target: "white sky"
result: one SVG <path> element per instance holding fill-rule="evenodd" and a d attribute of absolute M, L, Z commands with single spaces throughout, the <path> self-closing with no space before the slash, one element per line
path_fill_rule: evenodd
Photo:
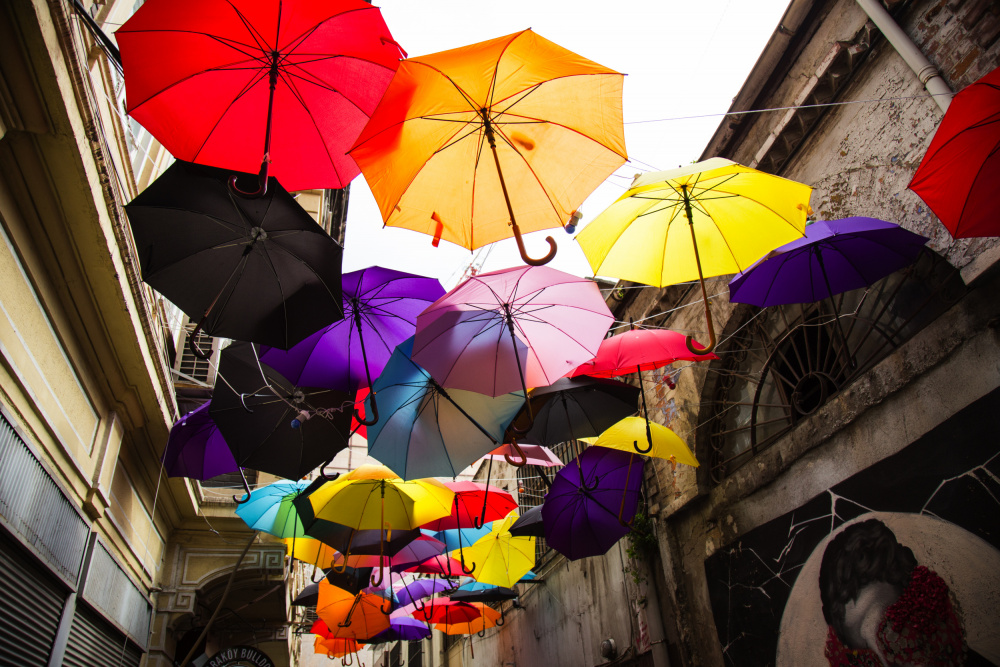
<path fill-rule="evenodd" d="M 628 162 L 592 194 L 580 208 L 584 215 L 581 228 L 622 194 L 637 172 L 674 168 L 697 159 L 723 117 L 643 123 L 637 122 L 726 112 L 784 13 L 789 0 L 634 0 L 624 3 L 554 0 L 508 0 L 496 4 L 475 0 L 375 0 L 393 36 L 412 57 L 437 52 L 532 28 L 538 34 L 593 61 L 626 74 L 623 104 Z M 439 278 L 448 289 L 454 286 L 472 260 L 484 261 L 483 270 L 493 270 L 521 264 L 513 239 L 483 248 L 480 255 L 443 241 L 434 249 L 429 236 L 403 229 L 383 227 L 380 213 L 362 175 L 351 184 L 345 243 L 344 273 L 376 265 Z M 541 256 L 548 249 L 543 237 L 551 234 L 560 247 L 550 266 L 580 276 L 593 275 L 578 244 L 561 229 L 525 235 L 528 255 Z"/>

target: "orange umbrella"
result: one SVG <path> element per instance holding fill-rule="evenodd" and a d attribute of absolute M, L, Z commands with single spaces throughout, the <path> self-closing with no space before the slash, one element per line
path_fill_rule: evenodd
<path fill-rule="evenodd" d="M 350 153 L 358 163 L 379 205 L 385 224 L 416 230 L 433 236 L 435 247 L 442 238 L 471 250 L 513 236 L 526 264 L 545 264 L 555 255 L 556 243 L 548 236 L 549 254 L 538 260 L 527 256 L 520 233 L 564 226 L 587 196 L 626 160 L 622 110 L 622 75 L 588 60 L 527 30 L 511 35 L 447 51 L 401 61 L 397 74 Z"/>
<path fill-rule="evenodd" d="M 455 635 L 469 635 L 483 632 L 488 628 L 495 627 L 501 616 L 500 612 L 482 602 L 462 603 L 469 604 L 478 609 L 480 613 L 480 617 L 467 620 L 462 615 L 447 622 L 436 623 L 434 627 L 446 634 Z"/>
<path fill-rule="evenodd" d="M 323 580 L 319 584 L 319 596 L 317 606 L 317 616 L 327 624 L 334 636 L 340 638 L 369 639 L 390 627 L 389 614 L 391 610 L 391 601 L 387 601 L 379 596 L 362 593 L 352 594 Z"/>
<path fill-rule="evenodd" d="M 356 653 L 360 647 L 356 640 L 348 638 L 339 638 L 332 636 L 326 638 L 321 635 L 316 635 L 314 643 L 314 653 L 326 655 L 331 658 L 344 657 Z"/>

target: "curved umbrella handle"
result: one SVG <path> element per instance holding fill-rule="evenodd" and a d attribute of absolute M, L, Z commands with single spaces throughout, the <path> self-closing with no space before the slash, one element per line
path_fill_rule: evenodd
<path fill-rule="evenodd" d="M 484 638 L 485 636 L 485 622 L 481 630 L 476 633 L 480 638 Z"/>
<path fill-rule="evenodd" d="M 234 194 L 244 198 L 251 199 L 259 198 L 263 196 L 267 193 L 267 187 L 268 173 L 270 160 L 269 155 L 266 155 L 262 161 L 258 177 L 258 189 L 251 191 L 243 191 L 236 185 L 237 179 L 236 175 L 230 176 L 228 183 L 229 190 Z"/>
<path fill-rule="evenodd" d="M 326 461 L 319 466 L 319 471 L 318 473 L 320 477 L 327 481 L 335 481 L 340 477 L 341 473 L 335 473 L 332 475 L 330 475 L 325 472 L 325 468 L 330 465 L 331 465 L 334 457 L 332 457 Z"/>
<path fill-rule="evenodd" d="M 516 461 L 510 458 L 509 454 L 505 453 L 504 457 L 507 463 L 518 468 L 522 467 L 527 464 L 527 459 L 523 451 L 519 446 L 514 438 L 512 438 L 510 443 L 520 458 L 520 461 Z M 479 529 L 481 526 L 477 526 Z"/>
<path fill-rule="evenodd" d="M 252 493 L 250 489 L 244 473 L 242 467 L 239 470 L 241 477 L 242 482 L 245 490 L 246 496 L 242 499 L 235 495 L 233 497 L 234 502 L 238 504 L 243 504 L 250 501 Z"/>
<path fill-rule="evenodd" d="M 633 441 L 633 444 L 635 451 L 641 454 L 646 454 L 651 451 L 653 446 L 651 442 L 647 444 L 649 445 L 645 449 L 638 447 L 638 441 Z"/>
<path fill-rule="evenodd" d="M 545 239 L 548 243 L 549 247 L 548 253 L 543 257 L 536 259 L 528 256 L 523 241 L 520 230 L 517 224 L 513 222 L 512 227 L 514 236 L 522 261 L 531 266 L 541 266 L 550 262 L 555 256 L 557 252 L 557 245 L 554 239 L 550 236 Z"/>
<path fill-rule="evenodd" d="M 353 661 L 349 659 L 353 656 L 351 653 L 347 653 L 342 659 L 342 667 L 352 667 Z M 333 660 L 333 656 L 328 653 L 328 658 L 329 656 Z"/>
<path fill-rule="evenodd" d="M 467 567 L 464 558 L 464 553 L 460 552 L 460 558 L 461 566 L 463 573 L 467 575 L 471 575 L 475 572 L 476 564 L 475 562 L 472 562 L 471 567 Z"/>
<path fill-rule="evenodd" d="M 505 613 L 504 608 L 505 607 L 501 606 L 501 617 L 495 624 L 496 627 L 504 626 L 505 622 Z"/>
<path fill-rule="evenodd" d="M 388 616 L 392 613 L 392 601 L 391 597 L 386 600 L 387 604 L 385 608 L 380 605 L 379 610 L 383 615 Z"/>
<path fill-rule="evenodd" d="M 581 480 L 581 486 L 584 490 L 589 491 L 593 491 L 597 489 L 600 483 L 602 476 L 595 475 L 593 485 L 588 485 L 585 480 Z"/>
<path fill-rule="evenodd" d="M 361 416 L 359 411 L 356 407 L 353 412 L 354 419 L 361 425 L 367 426 L 371 426 L 375 424 L 379 421 L 379 414 L 376 399 L 376 394 L 374 390 L 372 390 L 369 395 L 371 400 L 371 413 L 372 411 L 371 419 L 369 420 Z"/>
<path fill-rule="evenodd" d="M 421 599 L 413 601 L 415 611 L 422 612 L 426 608 L 426 604 Z"/>
<path fill-rule="evenodd" d="M 717 344 L 716 336 L 711 316 L 706 305 L 706 314 L 709 337 L 709 345 L 703 348 L 698 345 L 694 340 L 693 336 L 689 335 L 685 337 L 685 344 L 688 350 L 697 355 L 706 355 L 713 352 Z"/>
<path fill-rule="evenodd" d="M 354 601 L 346 617 L 345 618 L 344 622 L 338 623 L 338 627 L 344 628 L 351 626 L 351 620 L 352 616 L 360 601 L 361 593 L 359 592 L 355 597 Z"/>
<path fill-rule="evenodd" d="M 206 312 L 188 337 L 188 346 L 191 352 L 198 358 L 204 360 L 210 359 L 212 355 L 212 351 L 205 352 L 200 349 L 196 343 L 196 339 L 203 329 L 207 318 L 208 313 Z"/>
<path fill-rule="evenodd" d="M 339 566 L 334 563 L 332 570 L 339 575 L 345 573 L 348 565 L 348 559 L 353 541 L 354 537 L 356 536 L 357 530 L 352 530 L 349 540 L 347 548 L 343 554 L 342 562 Z"/>
<path fill-rule="evenodd" d="M 322 576 L 320 580 L 315 580 L 315 573 L 318 569 L 322 574 L 323 570 L 322 569 L 317 567 L 314 564 L 314 568 L 310 578 L 311 583 L 319 583 L 324 578 L 325 578 L 325 572 L 323 578 Z"/>

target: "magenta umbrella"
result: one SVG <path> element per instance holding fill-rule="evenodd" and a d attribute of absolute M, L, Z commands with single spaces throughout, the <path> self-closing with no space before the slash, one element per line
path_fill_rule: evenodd
<path fill-rule="evenodd" d="M 543 266 L 522 266 L 486 273 L 470 278 L 433 303 L 418 318 L 412 358 L 444 386 L 497 396 L 532 387 L 548 386 L 594 356 L 614 320 L 596 283 Z"/>

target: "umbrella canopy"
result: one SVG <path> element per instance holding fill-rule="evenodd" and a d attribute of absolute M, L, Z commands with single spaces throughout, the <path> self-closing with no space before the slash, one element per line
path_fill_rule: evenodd
<path fill-rule="evenodd" d="M 438 614 L 432 614 L 432 620 L 435 624 L 435 628 L 449 635 L 470 635 L 498 625 L 501 613 L 488 606 L 481 601 L 460 601 L 452 599 L 448 604 L 455 605 L 455 610 L 448 611 L 446 605 L 444 613 Z M 478 613 L 477 617 L 465 619 L 472 613 L 456 606 L 461 605 L 467 604 L 474 608 Z M 433 621 L 435 617 L 443 618 L 443 621 Z"/>
<path fill-rule="evenodd" d="M 305 534 L 293 501 L 310 483 L 302 481 L 279 481 L 257 488 L 246 503 L 237 506 L 236 513 L 251 529 L 262 531 L 280 538 L 301 537 Z"/>
<path fill-rule="evenodd" d="M 528 30 L 461 48 L 403 61 L 371 120 L 351 150 L 378 203 L 385 223 L 421 232 L 471 249 L 514 236 L 526 263 L 551 260 L 556 244 L 549 238 L 550 254 L 542 260 L 530 260 L 523 247 L 521 233 L 566 225 L 578 205 L 626 160 L 621 104 L 623 76 L 572 53 Z"/>
<path fill-rule="evenodd" d="M 318 583 L 311 583 L 304 587 L 300 593 L 294 598 L 290 604 L 294 606 L 304 606 L 311 607 L 316 605 L 318 601 L 318 596 L 319 584 Z"/>
<path fill-rule="evenodd" d="M 433 609 L 429 606 L 421 614 L 421 618 L 431 623 L 449 625 L 455 623 L 465 623 L 480 617 L 482 613 L 478 607 L 470 603 L 445 601 L 436 600 Z"/>
<path fill-rule="evenodd" d="M 381 556 L 375 555 L 360 555 L 354 552 L 348 557 L 348 563 L 355 567 L 361 566 L 374 568 L 379 567 L 389 567 L 401 569 L 414 565 L 436 555 L 444 553 L 446 549 L 446 544 L 428 535 L 421 534 L 400 549 L 393 555 L 385 554 Z"/>
<path fill-rule="evenodd" d="M 328 637 L 324 637 L 317 635 L 314 641 L 314 653 L 325 655 L 330 658 L 344 657 L 358 652 L 363 644 L 359 644 L 356 640 L 349 638 L 339 638 L 332 635 Z"/>
<path fill-rule="evenodd" d="M 484 585 L 479 588 L 468 588 L 465 586 L 475 586 L 476 584 L 462 586 L 458 590 L 451 594 L 450 599 L 454 601 L 471 602 L 498 602 L 514 599 L 518 597 L 517 591 L 511 588 L 488 585 Z"/>
<path fill-rule="evenodd" d="M 319 584 L 318 602 L 316 611 L 319 618 L 325 622 L 335 637 L 360 639 L 365 641 L 390 627 L 388 603 L 381 596 L 362 593 L 352 594 L 321 580 Z"/>
<path fill-rule="evenodd" d="M 472 561 L 472 575 L 477 581 L 507 587 L 514 585 L 535 564 L 535 537 L 517 537 L 510 534 L 509 529 L 520 516 L 515 510 L 502 520 L 494 522 L 490 534 L 482 538 L 471 546 L 465 549 L 466 561 Z"/>
<path fill-rule="evenodd" d="M 564 464 L 552 450 L 544 446 L 527 443 L 519 443 L 518 447 L 525 458 L 526 464 L 544 467 L 562 466 Z M 504 444 L 491 452 L 485 458 L 498 461 L 517 455 L 517 451 L 511 444 Z"/>
<path fill-rule="evenodd" d="M 1000 187 L 1000 93 L 1000 68 L 996 68 L 955 95 L 909 185 L 940 219 L 954 238 L 1000 236 L 1000 224 L 997 220 L 994 195 Z"/>
<path fill-rule="evenodd" d="M 400 584 L 393 589 L 401 606 L 410 605 L 416 601 L 453 588 L 452 584 L 446 580 L 434 578 L 432 579 L 418 579 L 412 582 Z"/>
<path fill-rule="evenodd" d="M 414 334 L 418 314 L 446 292 L 436 279 L 374 266 L 346 274 L 342 278 L 344 318 L 314 333 L 287 351 L 273 348 L 262 349 L 260 359 L 299 385 L 350 391 L 371 385 L 371 379 L 381 373 L 396 346 Z"/>
<path fill-rule="evenodd" d="M 405 572 L 441 575 L 450 579 L 461 575 L 462 571 L 462 563 L 458 560 L 446 554 L 442 554 L 433 557 L 414 565 L 404 568 Z"/>
<path fill-rule="evenodd" d="M 237 342 L 228 346 L 220 355 L 219 374 L 224 380 L 216 385 L 210 412 L 240 465 L 291 479 L 300 478 L 347 447 L 351 414 L 343 406 L 352 404 L 350 395 L 327 389 L 313 389 L 296 387 L 267 365 L 259 363 L 254 348 L 248 343 Z"/>
<path fill-rule="evenodd" d="M 394 613 L 390 618 L 390 627 L 372 638 L 370 643 L 380 643 L 396 641 L 417 641 L 431 636 L 431 630 L 426 623 L 407 615 L 398 615 Z"/>
<path fill-rule="evenodd" d="M 174 303 L 210 335 L 260 343 L 286 349 L 321 328 L 342 317 L 341 292 L 341 248 L 288 193 L 274 183 L 265 197 L 250 200 L 234 196 L 228 191 L 226 170 L 177 161 L 126 206 L 144 281 Z"/>
<path fill-rule="evenodd" d="M 334 548 L 313 539 L 297 537 L 298 538 L 287 538 L 283 540 L 290 556 L 302 562 L 312 564 L 321 569 L 326 570 L 332 567 L 341 555 Z"/>
<path fill-rule="evenodd" d="M 620 381 L 598 378 L 578 377 L 561 379 L 549 386 L 533 389 L 529 394 L 530 408 L 534 415 L 533 425 L 526 429 L 521 437 L 528 441 L 545 445 L 552 445 L 573 440 L 577 438 L 597 435 L 622 419 L 636 413 L 640 394 L 638 388 Z M 527 415 L 523 413 L 512 423 L 516 430 Z"/>
<path fill-rule="evenodd" d="M 473 525 L 473 521 L 480 518 L 482 508 L 485 502 L 487 508 L 485 522 L 491 522 L 505 517 L 519 506 L 509 492 L 486 484 L 468 481 L 443 483 L 455 493 L 451 514 L 424 525 L 424 528 L 434 531 L 457 529 L 462 540 L 467 539 L 462 530 L 463 526 L 467 528 Z"/>
<path fill-rule="evenodd" d="M 685 442 L 670 429 L 654 422 L 648 422 L 651 435 L 652 449 L 644 454 L 652 457 L 675 460 L 676 462 L 697 467 L 699 463 Z M 638 417 L 629 417 L 610 427 L 595 440 L 595 446 L 609 448 L 631 453 L 636 451 L 636 442 L 647 438 L 647 421 Z"/>
<path fill-rule="evenodd" d="M 548 386 L 594 355 L 614 319 L 596 283 L 546 267 L 521 266 L 477 275 L 466 280 L 433 304 L 419 316 L 412 357 L 445 387 L 469 390 L 496 396 L 528 387 Z"/>
<path fill-rule="evenodd" d="M 609 276 L 660 287 L 697 279 L 701 284 L 709 327 L 710 342 L 707 348 L 692 347 L 690 336 L 687 343 L 693 353 L 708 354 L 716 344 L 703 278 L 743 271 L 768 251 L 803 235 L 811 190 L 809 186 L 754 170 L 721 158 L 713 158 L 686 167 L 640 175 L 619 199 L 587 225 L 576 237 L 596 275 Z"/>
<path fill-rule="evenodd" d="M 545 537 L 544 523 L 542 512 L 542 504 L 525 510 L 517 520 L 511 526 L 509 531 L 512 535 L 520 537 Z"/>
<path fill-rule="evenodd" d="M 372 568 L 355 568 L 348 566 L 342 572 L 337 568 L 332 568 L 327 571 L 326 576 L 326 581 L 333 585 L 346 590 L 351 593 L 357 593 L 369 588 L 372 572 Z"/>
<path fill-rule="evenodd" d="M 378 9 L 360 0 L 301 1 L 149 0 L 115 34 L 120 50 L 127 89 L 127 112 L 155 136 L 174 157 L 242 171 L 270 173 L 291 190 L 345 187 L 359 172 L 354 160 L 345 154 L 372 114 L 397 68 L 400 51 L 389 32 Z"/>
<path fill-rule="evenodd" d="M 209 413 L 209 404 L 205 403 L 179 419 L 171 428 L 163 458 L 164 467 L 169 477 L 186 477 L 203 480 L 239 470 L 233 454 Z"/>
<path fill-rule="evenodd" d="M 547 544 L 572 560 L 603 554 L 630 530 L 628 524 L 635 515 L 642 483 L 643 461 L 639 456 L 606 448 L 590 447 L 556 474 L 542 508 Z"/>
<path fill-rule="evenodd" d="M 491 528 L 490 522 L 480 528 L 470 527 L 459 530 L 453 529 L 434 532 L 434 537 L 444 542 L 446 546 L 446 551 L 453 551 L 459 549 L 459 537 L 463 545 L 470 545 L 490 532 Z"/>
<path fill-rule="evenodd" d="M 368 454 L 406 479 L 433 477 L 455 477 L 469 465 L 497 446 L 503 439 L 503 433 L 513 417 L 523 403 L 523 395 L 514 393 L 493 397 L 471 391 L 444 388 L 425 370 L 411 359 L 413 343 L 412 337 L 398 347 L 373 387 L 379 398 L 383 415 L 379 422 L 368 427 Z"/>
<path fill-rule="evenodd" d="M 609 378 L 656 369 L 678 361 L 704 361 L 718 359 L 715 354 L 695 354 L 686 347 L 684 335 L 667 329 L 646 329 L 636 328 L 607 338 L 602 341 L 596 356 L 591 360 L 583 363 L 572 373 L 570 377 L 585 376 Z"/>
<path fill-rule="evenodd" d="M 806 227 L 806 236 L 778 248 L 745 272 L 735 277 L 730 283 L 730 301 L 766 307 L 775 305 L 816 302 L 844 292 L 868 286 L 916 261 L 928 239 L 895 224 L 872 218 L 855 217 L 832 221 L 820 221 Z"/>

